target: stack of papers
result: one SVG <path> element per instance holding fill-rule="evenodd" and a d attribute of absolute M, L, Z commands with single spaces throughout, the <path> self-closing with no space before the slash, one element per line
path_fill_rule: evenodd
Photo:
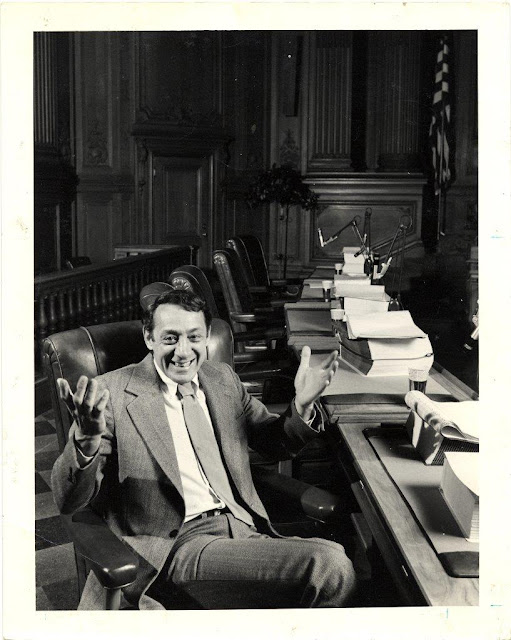
<path fill-rule="evenodd" d="M 363 338 L 392 338 L 397 339 L 426 337 L 426 334 L 414 323 L 409 311 L 394 311 L 392 312 L 386 312 L 359 314 L 352 314 L 348 316 L 347 321 L 348 336 L 350 339 Z"/>
<path fill-rule="evenodd" d="M 479 542 L 479 462 L 478 453 L 449 452 L 445 454 L 440 490 L 446 503 L 460 528 L 464 537 L 471 542 Z"/>
<path fill-rule="evenodd" d="M 364 265 L 365 259 L 363 253 L 356 257 L 353 255 L 360 251 L 360 247 L 344 247 L 343 253 L 344 255 L 344 260 L 343 275 L 364 275 Z"/>
<path fill-rule="evenodd" d="M 359 298 L 345 297 L 344 300 L 344 309 L 347 315 L 355 314 L 356 315 L 372 313 L 381 313 L 388 312 L 388 308 L 389 300 L 371 300 Z M 387 295 L 386 298 L 390 298 Z"/>
<path fill-rule="evenodd" d="M 389 312 L 385 311 L 360 314 L 349 312 L 350 301 L 347 308 L 345 297 L 346 317 L 346 326 L 341 323 L 336 327 L 341 345 L 341 357 L 356 370 L 367 376 L 408 376 L 409 369 L 424 369 L 429 371 L 433 363 L 433 351 L 429 338 L 420 328 L 415 325 L 408 311 Z M 367 301 L 356 301 L 355 305 L 359 303 L 388 304 L 387 302 Z"/>

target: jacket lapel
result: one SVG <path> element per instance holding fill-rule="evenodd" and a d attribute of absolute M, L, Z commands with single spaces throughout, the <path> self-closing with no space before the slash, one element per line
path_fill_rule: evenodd
<path fill-rule="evenodd" d="M 183 492 L 176 453 L 167 419 L 159 378 L 153 363 L 153 356 L 150 352 L 134 369 L 133 374 L 126 388 L 126 392 L 134 397 L 127 405 L 127 411 L 137 429 L 160 466 L 183 497 Z"/>

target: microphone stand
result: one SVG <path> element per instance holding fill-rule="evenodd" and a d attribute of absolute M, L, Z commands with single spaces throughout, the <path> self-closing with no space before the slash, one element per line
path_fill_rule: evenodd
<path fill-rule="evenodd" d="M 406 244 L 406 232 L 411 224 L 411 220 L 407 225 L 403 223 L 404 215 L 400 219 L 399 224 L 387 254 L 386 263 L 388 268 L 391 258 L 390 253 L 399 234 L 402 236 L 402 241 L 399 253 L 399 271 L 397 293 L 393 291 L 394 297 L 390 300 L 388 310 L 391 311 L 396 311 L 404 309 L 401 299 L 401 294 L 402 278 L 404 262 L 404 256 Z M 393 271 L 392 288 L 394 289 L 394 285 L 397 269 Z"/>
<path fill-rule="evenodd" d="M 361 218 L 357 215 L 349 222 L 334 234 L 326 240 L 324 240 L 321 228 L 318 227 L 318 233 L 320 245 L 322 248 L 334 241 L 348 228 L 351 226 L 353 229 L 356 236 L 362 241 L 358 228 L 357 220 Z M 365 251 L 365 245 L 364 248 Z"/>

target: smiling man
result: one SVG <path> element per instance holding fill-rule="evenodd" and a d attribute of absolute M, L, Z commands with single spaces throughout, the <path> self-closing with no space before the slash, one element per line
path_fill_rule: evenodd
<path fill-rule="evenodd" d="M 249 447 L 282 460 L 295 454 L 322 430 L 322 422 L 313 405 L 338 369 L 335 351 L 316 367 L 309 366 L 310 349 L 304 348 L 295 381 L 296 396 L 283 416 L 270 413 L 262 403 L 250 396 L 230 366 L 206 360 L 212 319 L 202 299 L 187 291 L 171 289 L 154 298 L 143 315 L 143 334 L 150 353 L 140 362 L 89 380 L 82 375 L 73 394 L 66 380 L 59 379 L 60 393 L 74 419 L 67 444 L 52 471 L 53 494 L 62 513 L 73 513 L 89 504 L 105 517 L 113 531 L 138 554 L 140 565 L 137 580 L 123 591 L 128 601 L 142 609 L 162 608 L 176 584 L 205 606 L 252 608 L 264 593 L 267 607 L 279 606 L 288 591 L 300 594 L 293 607 L 345 607 L 354 590 L 354 570 L 342 546 L 324 539 L 283 538 L 274 531 L 254 487 L 249 464 Z M 80 608 L 97 608 L 103 596 L 92 572 L 83 593 Z M 226 593 L 225 602 L 219 604 L 219 593 Z"/>

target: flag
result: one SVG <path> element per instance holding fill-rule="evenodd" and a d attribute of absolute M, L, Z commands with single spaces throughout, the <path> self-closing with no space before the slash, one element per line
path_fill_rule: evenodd
<path fill-rule="evenodd" d="M 442 189 L 446 189 L 452 181 L 452 149 L 451 108 L 449 86 L 450 82 L 449 65 L 449 51 L 448 40 L 446 36 L 441 38 L 435 66 L 435 79 L 432 109 L 432 118 L 429 131 L 429 140 L 431 151 L 435 195 L 439 194 Z"/>

